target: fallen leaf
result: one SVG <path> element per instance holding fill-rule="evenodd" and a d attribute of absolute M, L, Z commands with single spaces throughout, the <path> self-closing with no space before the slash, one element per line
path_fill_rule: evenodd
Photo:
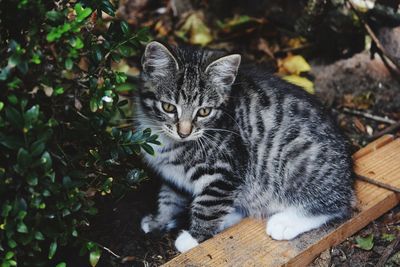
<path fill-rule="evenodd" d="M 258 40 L 257 49 L 261 51 L 262 51 L 267 54 L 270 58 L 274 59 L 275 58 L 274 54 L 271 49 L 269 44 L 265 39 L 261 38 Z"/>
<path fill-rule="evenodd" d="M 195 44 L 205 46 L 213 40 L 210 29 L 206 25 L 203 21 L 203 15 L 199 12 L 195 12 L 188 16 L 185 22 L 175 34 L 179 37 L 185 40 L 188 40 L 191 44 Z"/>
<path fill-rule="evenodd" d="M 79 63 L 78 62 L 78 67 L 82 70 L 86 72 L 88 71 L 89 61 L 87 57 L 81 57 Z"/>
<path fill-rule="evenodd" d="M 396 236 L 393 234 L 383 233 L 382 235 L 382 239 L 388 242 L 390 242 L 396 239 Z"/>
<path fill-rule="evenodd" d="M 354 117 L 353 120 L 355 126 L 360 132 L 364 133 L 366 132 L 366 128 L 360 120 L 356 117 Z"/>
<path fill-rule="evenodd" d="M 372 249 L 374 245 L 374 238 L 373 234 L 369 234 L 369 235 L 365 237 L 357 236 L 356 239 L 356 247 L 360 248 L 361 249 L 366 250 L 368 251 Z"/>
<path fill-rule="evenodd" d="M 232 30 L 232 29 L 249 22 L 254 21 L 254 19 L 246 15 L 236 15 L 232 18 L 225 19 L 224 21 L 217 20 L 217 24 L 223 31 L 228 32 Z"/>
<path fill-rule="evenodd" d="M 53 93 L 53 88 L 44 84 L 41 84 L 41 85 L 46 96 L 50 97 Z"/>
<path fill-rule="evenodd" d="M 302 72 L 306 72 L 311 70 L 310 66 L 304 58 L 300 55 L 288 55 L 286 58 L 278 60 L 279 72 L 279 73 L 288 74 L 294 74 L 298 75 Z"/>
<path fill-rule="evenodd" d="M 301 87 L 306 91 L 311 94 L 313 94 L 315 93 L 314 86 L 313 82 L 312 82 L 306 78 L 298 76 L 299 75 L 286 75 L 288 76 L 284 76 L 283 79 L 291 83 Z"/>

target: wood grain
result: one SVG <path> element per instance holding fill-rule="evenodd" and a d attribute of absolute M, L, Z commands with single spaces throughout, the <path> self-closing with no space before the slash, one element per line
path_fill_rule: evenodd
<path fill-rule="evenodd" d="M 355 171 L 357 174 L 365 176 L 379 183 L 382 183 L 390 186 L 400 191 L 400 139 L 396 139 L 391 142 L 378 149 L 374 153 L 370 153 L 358 159 L 355 163 Z M 386 164 L 382 164 L 383 161 Z"/>
<path fill-rule="evenodd" d="M 257 220 L 248 218 L 203 243 L 186 253 L 180 255 L 163 266 L 306 266 L 322 251 L 334 245 L 338 244 L 364 227 L 370 222 L 394 207 L 399 203 L 399 195 L 391 191 L 363 181 L 356 181 L 355 185 L 358 201 L 358 211 L 348 220 L 342 223 L 329 226 L 306 233 L 292 241 L 274 241 L 265 232 L 266 221 Z M 364 173 L 373 170 L 377 178 L 386 177 L 394 177 L 400 164 L 395 160 L 388 160 L 386 156 L 388 154 L 395 158 L 395 153 L 400 154 L 400 146 L 390 144 L 400 141 L 390 136 L 384 136 L 353 155 L 358 173 Z M 363 158 L 373 155 L 368 161 Z M 385 149 L 383 154 L 381 149 Z M 373 168 L 368 164 L 373 164 Z"/>

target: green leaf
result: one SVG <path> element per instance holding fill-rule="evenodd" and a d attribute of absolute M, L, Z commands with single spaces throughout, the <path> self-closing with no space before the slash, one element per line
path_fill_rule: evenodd
<path fill-rule="evenodd" d="M 71 58 L 67 58 L 65 62 L 65 67 L 67 70 L 71 70 L 73 67 L 73 62 Z"/>
<path fill-rule="evenodd" d="M 24 124 L 23 118 L 20 112 L 15 109 L 15 108 L 8 106 L 5 109 L 6 117 L 7 121 L 11 123 L 11 125 L 18 129 L 22 129 Z"/>
<path fill-rule="evenodd" d="M 57 243 L 58 242 L 54 241 L 50 244 L 49 250 L 48 259 L 52 259 L 55 254 L 55 253 L 57 249 Z"/>
<path fill-rule="evenodd" d="M 1 216 L 4 218 L 7 218 L 9 213 L 12 209 L 12 206 L 7 204 L 5 204 L 2 208 L 2 212 Z"/>
<path fill-rule="evenodd" d="M 110 0 L 103 0 L 101 6 L 101 10 L 108 14 L 109 15 L 113 17 L 115 16 L 115 7 L 108 1 Z"/>
<path fill-rule="evenodd" d="M 37 173 L 28 173 L 26 176 L 27 183 L 31 186 L 35 186 L 38 185 L 38 178 L 36 174 Z"/>
<path fill-rule="evenodd" d="M 25 123 L 26 126 L 29 127 L 38 120 L 39 114 L 39 105 L 35 105 L 30 108 L 30 109 L 26 111 L 24 115 Z"/>
<path fill-rule="evenodd" d="M 10 248 L 15 249 L 13 248 L 17 247 L 17 243 L 12 239 L 9 239 L 7 243 Z"/>
<path fill-rule="evenodd" d="M 22 140 L 16 136 L 6 136 L 1 134 L 3 133 L 0 133 L 0 144 L 10 149 L 17 150 L 24 145 Z"/>
<path fill-rule="evenodd" d="M 44 240 L 45 239 L 43 235 L 40 231 L 36 231 L 34 236 L 36 240 Z"/>
<path fill-rule="evenodd" d="M 155 154 L 155 152 L 152 146 L 148 145 L 147 143 L 143 143 L 142 145 L 141 143 L 141 146 L 148 154 L 153 155 Z"/>
<path fill-rule="evenodd" d="M 79 50 L 80 48 L 81 50 L 84 46 L 84 44 L 81 38 L 77 37 L 73 39 L 70 42 L 71 46 Z"/>
<path fill-rule="evenodd" d="M 45 17 L 49 20 L 53 22 L 59 21 L 59 20 L 63 19 L 63 15 L 62 12 L 59 12 L 55 10 L 51 10 L 47 12 L 46 13 Z"/>
<path fill-rule="evenodd" d="M 82 5 L 78 3 L 78 4 L 75 5 L 74 9 L 76 13 L 77 14 L 76 19 L 77 22 L 81 22 L 86 18 L 92 13 L 92 9 L 88 7 L 87 8 L 83 8 Z"/>
<path fill-rule="evenodd" d="M 17 155 L 17 161 L 20 168 L 24 169 L 28 168 L 30 163 L 31 163 L 31 156 L 30 156 L 28 151 L 23 148 L 20 148 Z"/>
<path fill-rule="evenodd" d="M 372 249 L 374 245 L 374 238 L 373 234 L 371 234 L 365 237 L 357 236 L 356 239 L 356 246 L 364 250 L 366 250 L 368 251 Z"/>
<path fill-rule="evenodd" d="M 50 170 L 52 166 L 52 160 L 50 155 L 47 151 L 43 153 L 41 158 L 40 161 L 43 167 L 46 172 Z"/>
<path fill-rule="evenodd" d="M 124 34 L 130 33 L 129 32 L 129 26 L 127 22 L 125 21 L 121 21 L 120 24 L 121 29 Z"/>
<path fill-rule="evenodd" d="M 65 267 L 68 265 L 64 262 L 61 262 L 57 264 L 56 267 Z"/>
<path fill-rule="evenodd" d="M 7 260 L 9 260 L 13 258 L 15 254 L 13 253 L 15 252 L 10 251 L 6 253 L 5 258 Z"/>
<path fill-rule="evenodd" d="M 382 235 L 382 239 L 388 242 L 391 242 L 396 239 L 396 236 L 393 234 L 383 233 Z"/>
<path fill-rule="evenodd" d="M 119 46 L 118 50 L 122 56 L 127 57 L 131 56 L 134 52 L 134 50 L 132 46 L 128 45 L 123 45 Z"/>
<path fill-rule="evenodd" d="M 98 109 L 98 104 L 96 99 L 94 98 L 93 97 L 90 101 L 89 106 L 90 104 L 90 109 L 92 112 L 96 112 Z"/>
<path fill-rule="evenodd" d="M 54 90 L 54 94 L 55 96 L 60 95 L 64 93 L 64 88 L 60 86 L 57 86 Z"/>
<path fill-rule="evenodd" d="M 94 53 L 94 59 L 98 62 L 100 62 L 102 59 L 103 58 L 103 54 L 99 46 L 95 46 L 93 49 Z"/>
<path fill-rule="evenodd" d="M 26 225 L 22 222 L 22 221 L 18 223 L 17 226 L 17 232 L 22 233 L 28 233 L 28 229 Z"/>
<path fill-rule="evenodd" d="M 70 30 L 71 30 L 71 25 L 68 23 L 64 23 L 64 24 L 54 28 L 53 27 L 49 33 L 48 33 L 46 38 L 48 42 L 52 42 L 61 38 L 62 35 Z"/>
<path fill-rule="evenodd" d="M 38 140 L 34 142 L 33 142 L 30 149 L 31 155 L 32 157 L 36 157 L 40 155 L 44 152 L 45 148 L 45 144 L 43 140 Z"/>
<path fill-rule="evenodd" d="M 90 252 L 89 259 L 91 266 L 94 267 L 96 266 L 99 260 L 101 255 L 101 252 L 98 248 L 96 249 L 95 250 Z"/>

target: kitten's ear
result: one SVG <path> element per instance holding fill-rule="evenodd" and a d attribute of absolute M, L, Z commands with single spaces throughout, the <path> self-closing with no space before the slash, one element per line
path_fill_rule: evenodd
<path fill-rule="evenodd" d="M 175 58 L 169 50 L 165 46 L 158 42 L 153 41 L 146 45 L 145 51 L 142 57 L 142 66 L 144 72 L 152 77 L 167 77 L 172 73 L 178 70 L 179 66 Z"/>
<path fill-rule="evenodd" d="M 213 83 L 222 86 L 229 86 L 233 84 L 235 80 L 241 60 L 241 56 L 238 54 L 232 54 L 234 55 L 229 55 L 218 59 L 209 64 L 206 69 L 205 72 L 210 78 Z"/>

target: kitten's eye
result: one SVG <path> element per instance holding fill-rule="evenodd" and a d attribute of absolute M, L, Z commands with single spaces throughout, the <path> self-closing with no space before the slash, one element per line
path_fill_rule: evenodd
<path fill-rule="evenodd" d="M 208 116 L 211 112 L 211 108 L 202 108 L 198 110 L 197 114 L 202 117 L 204 117 Z"/>
<path fill-rule="evenodd" d="M 162 107 L 165 112 L 170 113 L 174 113 L 176 109 L 176 107 L 172 104 L 166 102 L 162 102 Z"/>

